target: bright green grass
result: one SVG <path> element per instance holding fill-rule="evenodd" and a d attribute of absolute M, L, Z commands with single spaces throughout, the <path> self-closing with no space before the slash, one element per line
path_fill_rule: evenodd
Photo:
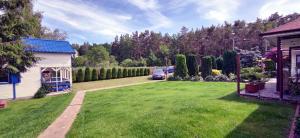
<path fill-rule="evenodd" d="M 192 137 L 197 138 L 210 137 L 270 137 L 274 138 L 279 137 L 286 137 L 288 132 L 290 121 L 294 112 L 293 106 L 271 102 L 264 102 L 256 100 L 251 100 L 238 97 L 234 92 L 236 87 L 236 83 L 198 82 L 157 82 L 159 83 L 146 84 L 108 90 L 104 90 L 97 92 L 87 93 L 83 107 L 71 130 L 67 137 L 126 137 L 130 138 L 135 137 Z"/>
<path fill-rule="evenodd" d="M 8 108 L 0 110 L 0 137 L 13 137 L 17 138 L 24 137 L 36 137 L 54 121 L 65 108 L 69 103 L 73 96 L 73 94 L 63 94 L 65 95 L 53 96 L 40 99 L 21 100 L 9 102 Z"/>

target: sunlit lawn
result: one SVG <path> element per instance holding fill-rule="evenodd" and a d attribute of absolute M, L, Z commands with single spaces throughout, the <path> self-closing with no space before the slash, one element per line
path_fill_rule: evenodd
<path fill-rule="evenodd" d="M 21 100 L 13 101 L 9 102 L 8 108 L 0 110 L 0 137 L 7 138 L 12 137 L 10 138 L 32 137 L 36 137 L 54 121 L 56 117 L 58 117 L 65 108 L 69 103 L 73 96 L 73 94 L 63 94 L 65 95 L 53 96 L 40 99 Z"/>
<path fill-rule="evenodd" d="M 146 84 L 95 92 L 87 93 L 82 110 L 67 137 L 164 137 L 197 137 L 201 138 L 206 137 L 271 137 L 287 137 L 289 126 L 294 110 L 291 105 L 247 99 L 238 97 L 234 92 L 236 87 L 236 83 L 202 82 L 158 82 L 156 83 Z"/>

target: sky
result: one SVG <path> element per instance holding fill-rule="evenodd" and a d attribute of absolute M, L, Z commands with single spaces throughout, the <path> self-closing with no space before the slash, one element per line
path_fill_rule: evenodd
<path fill-rule="evenodd" d="M 218 25 L 224 23 L 224 21 L 232 22 L 235 20 L 244 20 L 248 22 L 255 21 L 257 17 L 264 19 L 273 13 L 277 12 L 281 15 L 286 15 L 296 12 L 300 13 L 300 0 L 34 0 L 33 3 L 35 11 L 39 11 L 43 13 L 42 25 L 53 29 L 57 28 L 68 33 L 68 42 L 82 44 L 83 42 L 96 43 L 109 43 L 113 41 L 116 35 L 120 36 L 121 34 L 130 33 L 136 31 L 152 30 L 152 31 L 171 34 L 179 32 L 182 26 L 189 28 L 199 28 L 203 26 Z"/>

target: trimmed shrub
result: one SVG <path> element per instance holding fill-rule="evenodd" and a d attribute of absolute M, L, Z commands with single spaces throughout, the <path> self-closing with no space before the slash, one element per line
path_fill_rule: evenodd
<path fill-rule="evenodd" d="M 147 74 L 145 75 L 150 75 L 150 68 L 147 68 L 146 70 Z"/>
<path fill-rule="evenodd" d="M 128 77 L 128 71 L 125 67 L 123 70 L 123 75 L 122 76 L 123 78 Z"/>
<path fill-rule="evenodd" d="M 137 68 L 136 71 L 136 76 L 140 76 L 141 75 L 140 70 L 140 68 Z"/>
<path fill-rule="evenodd" d="M 140 68 L 140 76 L 144 76 L 144 71 L 145 69 L 144 68 Z"/>
<path fill-rule="evenodd" d="M 265 67 L 265 71 L 275 71 L 276 69 L 276 63 L 272 60 L 266 60 L 265 62 L 264 60 Z"/>
<path fill-rule="evenodd" d="M 205 78 L 210 75 L 212 74 L 212 63 L 211 59 L 212 60 L 210 56 L 206 56 L 202 58 L 201 73 L 202 77 Z"/>
<path fill-rule="evenodd" d="M 92 71 L 92 81 L 94 81 L 98 80 L 98 73 L 96 69 L 94 68 Z"/>
<path fill-rule="evenodd" d="M 110 69 L 107 69 L 106 74 L 106 79 L 111 79 L 112 77 L 112 69 L 108 68 Z"/>
<path fill-rule="evenodd" d="M 118 74 L 117 75 L 117 70 L 114 66 L 114 68 L 112 68 L 112 79 L 116 79 Z"/>
<path fill-rule="evenodd" d="M 81 69 L 79 69 L 77 73 L 77 77 L 76 78 L 77 82 L 83 82 L 84 81 L 84 77 L 83 70 Z"/>
<path fill-rule="evenodd" d="M 48 87 L 44 85 L 42 85 L 35 94 L 33 98 L 41 98 L 45 97 L 48 92 L 49 94 Z"/>
<path fill-rule="evenodd" d="M 123 77 L 123 73 L 121 68 L 118 68 L 117 77 L 118 78 L 122 78 Z"/>
<path fill-rule="evenodd" d="M 149 68 L 145 68 L 144 71 L 144 76 L 147 76 L 147 71 L 148 73 L 147 69 Z"/>
<path fill-rule="evenodd" d="M 176 64 L 174 76 L 176 77 L 178 76 L 184 78 L 187 76 L 188 76 L 188 71 L 186 62 L 186 58 L 185 55 L 179 54 L 177 54 L 176 57 Z"/>
<path fill-rule="evenodd" d="M 190 55 L 188 56 L 187 57 L 187 64 L 188 72 L 189 76 L 197 76 L 199 73 L 198 65 L 196 60 L 196 56 L 194 55 Z"/>
<path fill-rule="evenodd" d="M 138 69 L 134 68 L 132 70 L 132 77 L 135 77 L 136 75 L 137 70 Z"/>
<path fill-rule="evenodd" d="M 212 69 L 212 75 L 215 76 L 221 75 L 221 71 L 220 70 Z"/>
<path fill-rule="evenodd" d="M 128 77 L 132 77 L 132 69 L 128 69 Z"/>
<path fill-rule="evenodd" d="M 106 79 L 106 69 L 102 68 L 100 70 L 100 75 L 99 79 L 102 80 Z"/>
<path fill-rule="evenodd" d="M 211 57 L 212 65 L 212 69 L 217 69 L 216 58 L 213 56 L 209 56 Z"/>
<path fill-rule="evenodd" d="M 77 73 L 76 70 L 72 70 L 72 81 L 73 83 L 76 82 Z"/>
<path fill-rule="evenodd" d="M 222 68 L 223 73 L 226 73 L 224 74 L 229 75 L 231 73 L 236 73 L 236 52 L 234 51 L 226 51 L 225 53 L 224 51 L 223 58 L 223 70 Z"/>
<path fill-rule="evenodd" d="M 89 67 L 88 66 L 85 70 L 84 81 L 86 82 L 91 81 L 91 72 Z"/>
<path fill-rule="evenodd" d="M 223 58 L 222 57 L 218 57 L 216 60 L 216 69 L 221 70 L 223 69 Z"/>

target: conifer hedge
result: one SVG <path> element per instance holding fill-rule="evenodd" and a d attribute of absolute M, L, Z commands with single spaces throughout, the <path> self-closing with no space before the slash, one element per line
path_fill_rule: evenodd
<path fill-rule="evenodd" d="M 117 77 L 117 70 L 114 66 L 114 68 L 112 68 L 112 79 L 116 79 Z"/>
<path fill-rule="evenodd" d="M 77 73 L 77 79 L 76 77 L 77 82 L 83 82 L 84 81 L 84 77 L 83 70 L 81 69 L 79 69 Z"/>
<path fill-rule="evenodd" d="M 85 70 L 84 81 L 86 82 L 91 81 L 91 72 L 89 67 L 88 66 Z"/>
<path fill-rule="evenodd" d="M 210 56 L 206 56 L 202 58 L 201 73 L 202 77 L 205 78 L 210 75 L 212 74 L 212 58 Z"/>
<path fill-rule="evenodd" d="M 94 81 L 98 80 L 98 73 L 96 69 L 94 68 L 92 71 L 92 81 Z"/>
<path fill-rule="evenodd" d="M 100 75 L 99 79 L 102 80 L 106 79 L 106 70 L 103 68 L 101 68 L 100 71 Z"/>

